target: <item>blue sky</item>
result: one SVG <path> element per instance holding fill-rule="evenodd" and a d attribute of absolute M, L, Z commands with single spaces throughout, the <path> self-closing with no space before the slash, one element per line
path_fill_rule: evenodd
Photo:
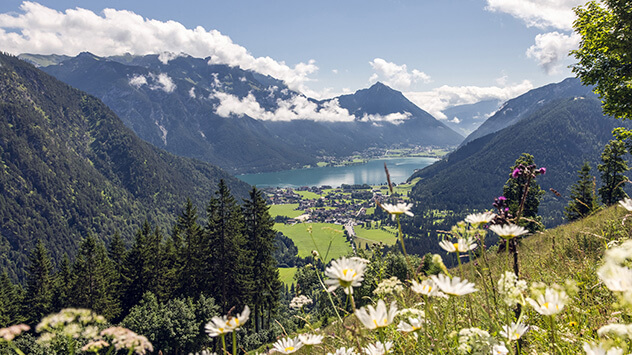
<path fill-rule="evenodd" d="M 339 0 L 304 1 L 294 0 L 171 1 L 153 0 L 43 0 L 35 3 L 18 0 L 1 0 L 0 5 L 0 49 L 15 54 L 22 52 L 76 54 L 84 49 L 101 56 L 131 52 L 135 54 L 158 53 L 163 51 L 188 53 L 198 57 L 214 56 L 214 61 L 234 65 L 276 76 L 310 97 L 324 98 L 364 88 L 379 80 L 403 92 L 412 101 L 440 118 L 442 109 L 455 104 L 471 103 L 490 98 L 509 99 L 531 88 L 558 81 L 572 75 L 566 67 L 573 62 L 564 55 L 577 44 L 577 37 L 571 34 L 572 7 L 584 2 L 580 0 Z"/>

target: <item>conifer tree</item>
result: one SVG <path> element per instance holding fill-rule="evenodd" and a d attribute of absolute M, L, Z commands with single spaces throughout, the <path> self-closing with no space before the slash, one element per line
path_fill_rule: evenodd
<path fill-rule="evenodd" d="M 18 323 L 21 321 L 20 313 L 20 305 L 22 300 L 22 296 L 20 291 L 19 286 L 14 285 L 5 269 L 5 271 L 0 275 L 0 327 L 6 327 L 10 325 Z"/>
<path fill-rule="evenodd" d="M 579 177 L 576 183 L 571 188 L 571 194 L 569 203 L 565 210 L 565 216 L 570 221 L 576 220 L 587 216 L 598 208 L 597 199 L 595 195 L 594 184 L 594 179 L 590 174 L 591 167 L 588 162 L 584 162 L 582 168 L 578 171 Z"/>
<path fill-rule="evenodd" d="M 608 206 L 616 203 L 627 196 L 624 190 L 624 186 L 623 182 L 628 179 L 623 174 L 629 169 L 624 157 L 627 152 L 624 141 L 612 140 L 605 147 L 601 157 L 603 164 L 598 165 L 598 169 L 601 173 L 602 187 L 599 188 L 598 192 L 603 203 Z"/>
<path fill-rule="evenodd" d="M 260 320 L 265 311 L 274 309 L 278 303 L 281 284 L 277 267 L 277 262 L 273 256 L 276 232 L 273 230 L 274 222 L 269 213 L 269 209 L 261 192 L 254 187 L 250 192 L 250 199 L 244 201 L 243 211 L 244 217 L 244 229 L 247 242 L 247 248 L 250 253 L 252 270 L 250 270 L 252 291 L 251 298 L 251 303 L 254 309 L 253 322 L 257 333 L 260 328 Z"/>
<path fill-rule="evenodd" d="M 53 311 L 58 311 L 70 305 L 70 300 L 72 293 L 72 289 L 74 282 L 74 273 L 72 272 L 72 268 L 70 260 L 67 254 L 64 254 L 58 270 L 54 277 L 54 286 L 52 300 Z"/>
<path fill-rule="evenodd" d="M 146 220 L 142 227 L 137 231 L 134 244 L 127 254 L 124 268 L 126 285 L 123 306 L 125 310 L 129 309 L 142 299 L 143 294 L 148 291 L 154 293 L 158 297 L 163 297 L 162 284 L 162 278 L 164 270 L 164 266 L 161 253 L 161 247 L 163 236 L 158 228 L 152 231 L 152 228 Z"/>
<path fill-rule="evenodd" d="M 39 240 L 29 256 L 29 264 L 27 268 L 26 292 L 26 296 L 24 304 L 24 313 L 29 324 L 34 324 L 39 321 L 42 317 L 49 314 L 52 309 L 52 295 L 53 279 L 52 272 L 53 266 L 47 250 L 41 240 Z"/>
<path fill-rule="evenodd" d="M 72 289 L 73 295 L 73 305 L 78 307 L 90 309 L 102 315 L 107 319 L 111 319 L 118 316 L 121 310 L 118 299 L 111 288 L 115 283 L 116 275 L 113 263 L 109 258 L 104 244 L 97 241 L 92 235 L 88 235 L 80 246 L 73 268 L 75 278 Z"/>
<path fill-rule="evenodd" d="M 240 209 L 225 182 L 221 179 L 217 190 L 210 201 L 207 210 L 207 223 L 205 231 L 208 236 L 210 263 L 210 286 L 211 294 L 215 299 L 222 312 L 225 313 L 234 306 L 241 310 L 248 301 L 248 297 L 250 293 L 247 256 L 244 250 L 245 242 L 243 234 L 243 218 Z"/>
<path fill-rule="evenodd" d="M 538 214 L 539 204 L 544 192 L 535 179 L 530 179 L 528 193 L 524 204 L 524 208 L 521 217 L 526 218 L 527 222 L 522 221 L 518 223 L 533 232 L 542 229 L 541 218 Z M 516 215 L 524 193 L 524 188 L 529 178 L 523 174 L 515 177 L 510 175 L 503 189 L 503 195 L 509 202 L 510 213 Z M 515 162 L 512 171 L 514 171 L 521 165 L 526 167 L 534 165 L 534 157 L 524 152 Z"/>
<path fill-rule="evenodd" d="M 198 223 L 198 216 L 197 209 L 188 198 L 185 207 L 181 214 L 178 217 L 172 236 L 172 240 L 174 251 L 178 253 L 178 264 L 173 266 L 178 268 L 177 274 L 180 285 L 180 294 L 188 296 L 196 297 L 208 286 L 209 280 L 209 252 L 208 234 L 204 234 L 201 227 Z"/>
<path fill-rule="evenodd" d="M 118 301 L 118 303 L 122 305 L 125 291 L 125 286 L 128 281 L 125 277 L 128 273 L 126 270 L 126 266 L 127 248 L 119 232 L 116 232 L 112 238 L 108 247 L 108 255 L 112 263 L 114 270 L 114 279 L 111 288 L 112 292 Z"/>

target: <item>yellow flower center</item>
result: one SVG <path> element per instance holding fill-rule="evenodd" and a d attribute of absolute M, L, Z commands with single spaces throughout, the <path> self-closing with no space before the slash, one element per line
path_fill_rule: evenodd
<path fill-rule="evenodd" d="M 549 309 L 549 302 L 547 302 L 542 305 L 542 306 L 547 309 Z"/>
<path fill-rule="evenodd" d="M 455 251 L 459 251 L 459 243 L 453 243 L 453 248 L 454 246 Z"/>
<path fill-rule="evenodd" d="M 520 334 L 517 332 L 514 333 L 515 339 L 519 339 L 520 338 Z"/>
<path fill-rule="evenodd" d="M 296 349 L 292 346 L 288 346 L 290 347 L 287 347 L 284 349 L 286 353 L 287 352 L 292 351 Z"/>
<path fill-rule="evenodd" d="M 346 278 L 347 277 L 347 273 L 351 271 L 352 273 L 353 271 L 353 275 L 350 277 L 354 278 L 357 274 L 353 269 L 345 269 L 343 270 L 343 274 Z"/>

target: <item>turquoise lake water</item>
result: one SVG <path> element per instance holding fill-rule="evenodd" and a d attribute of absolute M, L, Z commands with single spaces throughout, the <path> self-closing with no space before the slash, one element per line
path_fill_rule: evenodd
<path fill-rule="evenodd" d="M 237 175 L 236 177 L 247 183 L 261 188 L 266 187 L 285 187 L 318 186 L 329 185 L 333 187 L 337 187 L 343 184 L 366 184 L 375 185 L 386 183 L 386 176 L 384 170 L 384 163 L 387 163 L 392 182 L 398 184 L 404 182 L 418 169 L 423 168 L 438 160 L 436 158 L 420 157 L 377 159 L 371 160 L 364 164 L 336 167 L 323 167 L 303 169 L 287 170 L 277 172 Z"/>

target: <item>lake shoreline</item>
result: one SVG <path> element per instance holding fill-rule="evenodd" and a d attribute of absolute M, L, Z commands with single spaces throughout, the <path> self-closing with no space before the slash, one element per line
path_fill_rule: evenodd
<path fill-rule="evenodd" d="M 251 185 L 263 188 L 267 187 L 294 188 L 309 186 L 327 186 L 338 187 L 344 184 L 358 184 L 379 185 L 386 182 L 386 177 L 384 171 L 384 162 L 388 166 L 392 181 L 396 183 L 404 182 L 417 170 L 432 164 L 441 159 L 434 157 L 416 157 L 384 157 L 373 159 L 367 159 L 364 163 L 338 166 L 313 167 L 262 173 L 236 175 L 237 178 Z"/>

